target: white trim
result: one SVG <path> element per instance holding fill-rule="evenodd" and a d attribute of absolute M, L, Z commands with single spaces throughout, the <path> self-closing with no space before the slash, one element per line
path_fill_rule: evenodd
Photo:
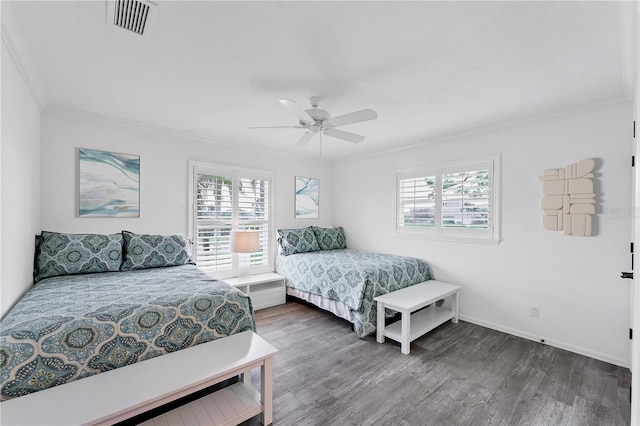
<path fill-rule="evenodd" d="M 629 368 L 629 364 L 627 360 L 622 359 L 599 352 L 586 349 L 582 347 L 569 344 L 568 343 L 545 338 L 517 329 L 507 327 L 475 318 L 467 315 L 460 314 L 459 318 L 464 321 L 522 338 L 551 346 L 596 359 L 612 364 L 627 368 Z"/>
<path fill-rule="evenodd" d="M 244 174 L 266 179 L 273 179 L 273 171 L 257 169 L 253 169 L 245 167 L 233 165 L 226 164 L 226 165 L 221 164 L 204 162 L 191 160 L 190 159 L 189 164 L 190 168 L 196 169 L 194 168 L 214 169 L 217 171 L 221 171 L 233 175 Z"/>
<path fill-rule="evenodd" d="M 444 169 L 456 167 L 461 167 L 466 165 L 497 160 L 500 160 L 501 154 L 490 154 L 474 157 L 470 157 L 442 162 L 434 163 L 429 163 L 421 166 L 417 166 L 395 170 L 395 173 L 416 173 L 421 171 L 430 170 Z"/>
<path fill-rule="evenodd" d="M 631 373 L 631 404 L 630 425 L 640 425 L 640 304 L 640 291 L 638 287 L 640 283 L 639 269 L 634 268 L 634 278 L 631 282 L 630 296 L 630 309 L 631 315 L 630 326 L 635 336 L 630 343 Z M 633 84 L 635 97 L 634 108 L 634 118 L 636 127 L 640 126 L 640 44 L 637 40 L 640 35 L 640 0 L 632 2 L 635 9 L 633 14 L 632 29 L 634 45 L 633 50 L 633 68 L 635 72 Z M 632 201 L 635 213 L 640 211 L 640 171 L 638 165 L 633 170 L 632 191 Z M 640 244 L 640 219 L 636 213 L 632 222 L 632 233 L 631 238 L 637 248 Z M 637 161 L 640 155 L 639 137 L 633 137 L 632 152 Z"/>
<path fill-rule="evenodd" d="M 495 245 L 501 243 L 501 219 L 500 215 L 501 205 L 501 153 L 431 164 L 408 168 L 398 169 L 394 171 L 393 215 L 393 234 L 399 238 L 427 239 L 451 242 L 488 244 Z M 490 227 L 486 229 L 461 229 L 436 227 L 416 229 L 398 227 L 398 192 L 400 179 L 432 174 L 436 175 L 437 186 L 441 187 L 441 178 L 444 173 L 450 173 L 476 165 L 484 164 L 491 167 L 490 208 Z M 437 190 L 435 203 L 440 206 L 442 193 Z M 440 210 L 436 208 L 436 223 L 440 222 Z"/>
<path fill-rule="evenodd" d="M 188 230 L 187 234 L 193 242 L 193 249 L 197 251 L 197 239 L 196 235 L 194 214 L 195 206 L 195 193 L 194 178 L 199 169 L 205 170 L 212 170 L 227 174 L 234 178 L 239 177 L 252 177 L 269 181 L 268 208 L 269 239 L 268 244 L 269 255 L 267 265 L 261 266 L 251 270 L 251 274 L 256 274 L 274 271 L 274 261 L 277 248 L 275 243 L 276 239 L 274 235 L 275 222 L 275 211 L 274 207 L 275 193 L 275 171 L 255 169 L 235 165 L 211 163 L 193 160 L 189 160 L 188 165 L 189 174 L 188 179 Z M 233 258 L 233 266 L 231 270 L 222 272 L 208 272 L 211 276 L 221 279 L 235 277 L 238 273 L 237 267 L 238 261 L 237 254 L 232 254 Z"/>
<path fill-rule="evenodd" d="M 628 105 L 633 101 L 629 98 L 623 96 L 619 98 L 583 104 L 575 107 L 562 109 L 546 112 L 531 116 L 526 116 L 505 121 L 494 123 L 457 132 L 444 133 L 427 136 L 422 139 L 406 145 L 379 151 L 347 156 L 334 159 L 333 161 L 337 163 L 342 163 L 368 159 L 406 151 L 428 146 L 439 144 L 444 144 L 465 138 L 490 134 L 507 129 L 511 129 L 534 124 L 540 122 L 568 117 L 607 107 L 619 105 Z"/>
<path fill-rule="evenodd" d="M 260 153 L 285 157 L 290 157 L 301 158 L 302 154 L 278 150 L 250 144 L 237 139 L 223 138 L 218 136 L 195 132 L 183 129 L 171 127 L 119 116 L 106 114 L 68 106 L 53 103 L 49 105 L 48 112 L 53 111 L 60 114 L 79 114 L 102 120 L 118 122 L 125 125 L 145 128 L 160 131 L 172 135 L 177 135 L 207 143 L 211 143 L 250 152 L 250 155 L 256 156 Z M 333 163 L 333 160 L 318 158 L 318 161 L 329 163 Z"/>
<path fill-rule="evenodd" d="M 397 233 L 396 236 L 398 238 L 406 239 L 429 240 L 447 242 L 462 243 L 468 243 L 490 245 L 499 245 L 502 240 L 498 238 L 469 238 L 453 236 L 445 236 L 425 233 L 423 234 Z"/>
<path fill-rule="evenodd" d="M 0 5 L 1 10 L 0 15 L 0 31 L 1 39 L 31 95 L 41 113 L 48 106 L 49 102 L 48 97 L 40 76 L 37 72 L 32 59 L 28 52 L 26 44 L 18 29 L 10 2 L 2 1 Z"/>

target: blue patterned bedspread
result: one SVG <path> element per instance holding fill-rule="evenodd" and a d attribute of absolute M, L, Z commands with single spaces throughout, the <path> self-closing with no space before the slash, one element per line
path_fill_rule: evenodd
<path fill-rule="evenodd" d="M 224 282 L 213 280 L 192 264 L 165 268 L 53 277 L 42 280 L 28 292 L 0 323 L 0 400 L 5 400 L 93 375 L 212 340 L 255 328 L 252 305 L 248 296 Z"/>
<path fill-rule="evenodd" d="M 373 333 L 376 328 L 376 304 L 372 298 L 434 278 L 427 263 L 419 259 L 386 254 L 371 253 L 348 249 L 339 250 L 326 250 L 294 254 L 286 256 L 279 255 L 276 259 L 276 272 L 286 277 L 287 286 L 333 300 L 340 301 L 351 309 L 354 317 L 354 329 L 359 338 Z"/>

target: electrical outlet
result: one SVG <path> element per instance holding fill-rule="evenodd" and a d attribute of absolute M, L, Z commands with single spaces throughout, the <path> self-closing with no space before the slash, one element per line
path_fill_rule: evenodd
<path fill-rule="evenodd" d="M 535 305 L 531 305 L 530 310 L 530 316 L 534 318 L 539 318 L 540 312 L 540 307 Z"/>

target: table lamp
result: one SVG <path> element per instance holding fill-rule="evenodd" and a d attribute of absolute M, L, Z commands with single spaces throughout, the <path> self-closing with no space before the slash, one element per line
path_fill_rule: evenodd
<path fill-rule="evenodd" d="M 258 231 L 248 230 L 233 230 L 231 234 L 230 251 L 239 254 L 239 261 L 238 276 L 239 280 L 248 279 L 250 275 L 250 259 L 249 254 L 259 251 L 260 246 L 259 235 Z"/>

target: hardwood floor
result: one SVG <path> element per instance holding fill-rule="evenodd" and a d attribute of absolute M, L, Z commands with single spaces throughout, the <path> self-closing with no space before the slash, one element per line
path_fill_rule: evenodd
<path fill-rule="evenodd" d="M 256 312 L 258 333 L 279 350 L 274 359 L 274 425 L 576 425 L 627 425 L 630 420 L 629 386 L 630 374 L 628 369 L 461 321 L 457 324 L 447 323 L 413 342 L 410 355 L 401 355 L 398 343 L 387 340 L 384 345 L 376 343 L 374 335 L 359 340 L 351 330 L 349 323 L 319 309 L 295 302 Z M 245 426 L 260 424 L 255 418 L 244 423 Z M 255 371 L 252 380 L 259 383 L 259 375 Z"/>

